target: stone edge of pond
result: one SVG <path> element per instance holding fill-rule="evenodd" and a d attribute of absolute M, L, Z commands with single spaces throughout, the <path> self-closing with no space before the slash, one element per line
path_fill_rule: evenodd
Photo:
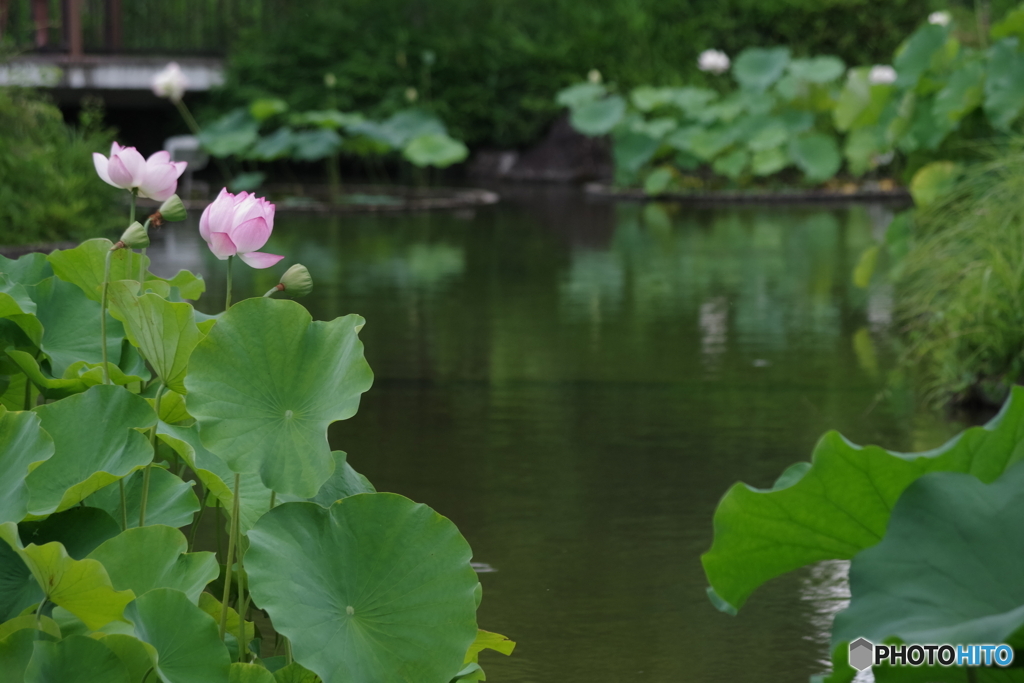
<path fill-rule="evenodd" d="M 273 197 L 281 188 L 269 187 L 263 192 L 257 193 L 270 195 L 278 213 L 288 212 L 314 214 L 333 214 L 379 212 L 409 212 L 469 208 L 494 204 L 500 201 L 500 196 L 492 191 L 475 188 L 416 188 L 396 186 L 364 186 L 354 185 L 345 187 L 345 194 L 371 195 L 376 194 L 402 199 L 400 203 L 390 202 L 350 204 L 333 204 L 312 199 L 307 203 L 290 203 Z M 189 211 L 203 210 L 213 199 L 188 199 L 183 202 Z M 154 208 L 158 206 L 157 201 L 139 200 L 139 207 Z"/>
<path fill-rule="evenodd" d="M 604 183 L 588 183 L 584 188 L 589 195 L 611 199 L 619 199 L 633 201 L 676 201 L 697 204 L 785 204 L 802 203 L 809 204 L 854 201 L 911 201 L 911 194 L 904 188 L 889 190 L 862 188 L 852 191 L 814 189 L 810 190 L 787 190 L 767 192 L 723 191 L 693 193 L 679 192 L 668 192 L 655 195 L 650 195 L 640 188 L 618 188 Z"/>

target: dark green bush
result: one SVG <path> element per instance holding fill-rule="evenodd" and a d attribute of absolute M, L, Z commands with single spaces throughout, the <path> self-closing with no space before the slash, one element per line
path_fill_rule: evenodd
<path fill-rule="evenodd" d="M 627 88 L 651 82 L 666 85 L 703 82 L 695 60 L 702 49 L 720 48 L 732 55 L 749 46 L 789 45 L 795 55 L 836 54 L 850 64 L 888 63 L 895 48 L 936 6 L 927 0 L 725 0 L 715 3 L 686 0 L 446 0 L 427 3 L 420 0 L 310 0 L 300 3 L 266 0 L 262 4 L 262 22 L 243 31 L 230 50 L 228 86 L 221 94 L 221 106 L 237 105 L 259 96 L 282 95 L 296 108 L 316 108 L 331 104 L 380 117 L 406 105 L 406 89 L 417 88 L 420 104 L 429 103 L 450 126 L 452 134 L 474 145 L 518 146 L 536 139 L 557 112 L 552 94 L 597 68 L 606 79 Z M 338 79 L 333 91 L 323 85 L 327 72 Z"/>
<path fill-rule="evenodd" d="M 78 128 L 66 125 L 59 109 L 43 97 L 29 90 L 0 87 L 0 244 L 18 244 L 64 240 L 97 235 L 117 222 L 114 216 L 116 189 L 107 185 L 96 176 L 91 155 L 92 151 L 108 154 L 113 132 L 102 127 L 102 112 L 95 107 L 84 107 Z"/>

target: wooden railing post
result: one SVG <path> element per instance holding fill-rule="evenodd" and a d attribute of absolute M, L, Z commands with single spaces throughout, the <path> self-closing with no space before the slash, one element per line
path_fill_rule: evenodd
<path fill-rule="evenodd" d="M 71 58 L 75 59 L 83 56 L 83 41 L 81 15 L 81 0 L 67 0 L 67 14 L 66 19 L 67 25 L 68 45 Z"/>

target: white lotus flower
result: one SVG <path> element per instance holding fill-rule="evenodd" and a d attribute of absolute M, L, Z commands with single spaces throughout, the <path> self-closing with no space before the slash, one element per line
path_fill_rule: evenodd
<path fill-rule="evenodd" d="M 946 11 L 937 11 L 932 13 L 928 17 L 928 22 L 933 25 L 947 26 L 950 22 L 952 18 L 950 12 Z"/>
<path fill-rule="evenodd" d="M 188 81 L 184 73 L 176 62 L 171 62 L 161 71 L 154 76 L 151 83 L 152 91 L 159 97 L 167 98 L 174 102 L 179 102 L 188 86 Z"/>
<path fill-rule="evenodd" d="M 595 84 L 601 84 L 603 79 L 600 71 L 596 69 L 592 69 L 587 73 L 587 78 L 588 82 Z"/>
<path fill-rule="evenodd" d="M 730 58 L 723 52 L 718 50 L 711 49 L 703 51 L 699 56 L 698 65 L 700 70 L 718 75 L 728 71 L 730 64 Z"/>
<path fill-rule="evenodd" d="M 875 65 L 870 70 L 868 78 L 869 84 L 875 85 L 880 84 L 890 84 L 896 81 L 897 77 L 897 72 L 892 66 L 886 65 Z"/>

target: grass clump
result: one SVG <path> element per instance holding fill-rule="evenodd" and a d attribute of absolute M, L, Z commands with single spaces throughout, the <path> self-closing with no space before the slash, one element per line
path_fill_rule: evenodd
<path fill-rule="evenodd" d="M 918 214 L 914 221 L 914 242 L 897 272 L 895 315 L 904 345 L 902 353 L 903 365 L 917 375 L 930 402 L 981 403 L 996 404 L 1002 402 L 1012 385 L 1024 379 L 1024 142 L 1018 142 L 1006 150 L 968 169 L 949 194 Z"/>

